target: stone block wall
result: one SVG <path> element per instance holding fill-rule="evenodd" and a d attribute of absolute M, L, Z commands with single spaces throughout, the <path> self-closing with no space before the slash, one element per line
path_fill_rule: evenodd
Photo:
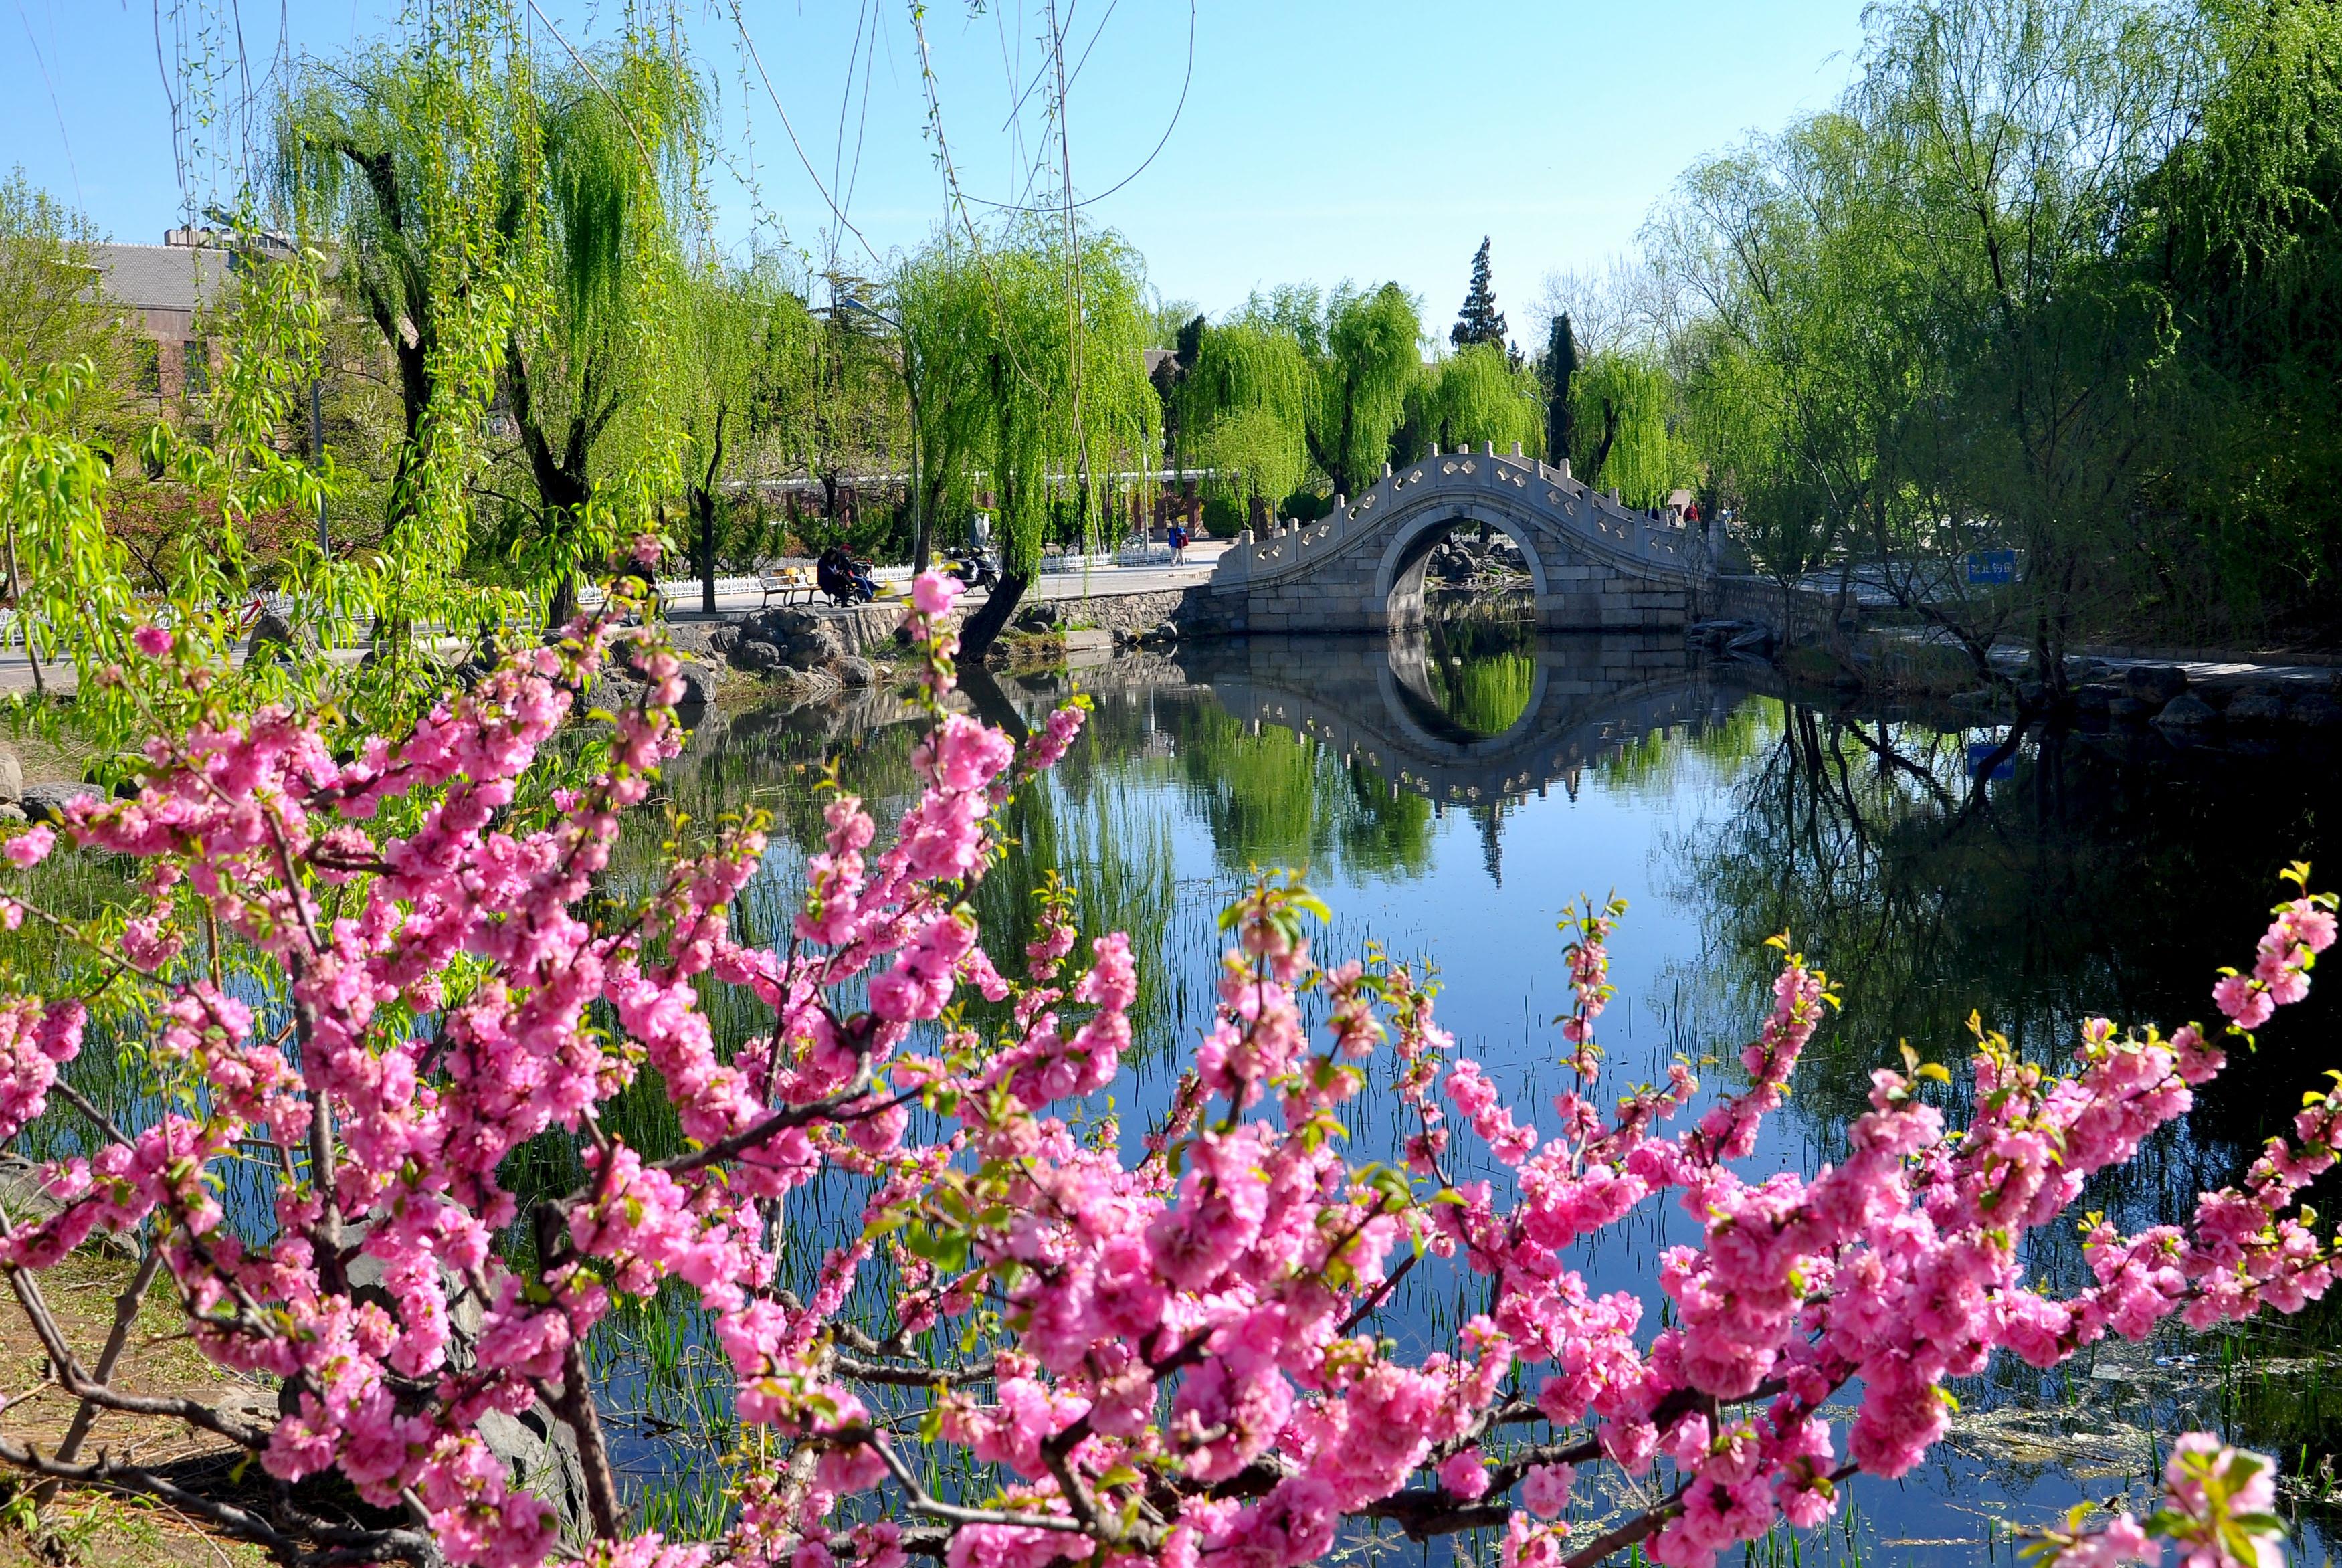
<path fill-rule="evenodd" d="M 1421 564 L 1404 571 L 1386 595 L 1376 591 L 1387 541 L 1381 534 L 1366 533 L 1297 571 L 1235 582 L 1215 581 L 1208 593 L 1220 608 L 1210 619 L 1225 624 L 1226 630 L 1269 635 L 1380 632 L 1421 624 L 1425 614 Z M 1691 587 L 1642 574 L 1574 549 L 1567 540 L 1544 529 L 1514 532 L 1516 540 L 1533 551 L 1545 586 L 1535 605 L 1539 628 L 1558 631 L 1679 631 L 1696 617 Z"/>
<path fill-rule="evenodd" d="M 1694 619 L 1743 620 L 1771 627 L 1784 643 L 1797 644 L 1821 641 L 1826 637 L 1834 601 L 1830 595 L 1802 592 L 1785 592 L 1777 582 L 1754 575 L 1719 575 L 1701 596 Z"/>

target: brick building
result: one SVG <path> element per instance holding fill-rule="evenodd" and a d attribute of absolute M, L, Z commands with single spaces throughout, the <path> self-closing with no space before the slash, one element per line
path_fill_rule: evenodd
<path fill-rule="evenodd" d="M 199 335 L 199 308 L 215 303 L 236 258 L 219 235 L 201 229 L 173 229 L 161 245 L 95 244 L 87 246 L 87 257 L 97 273 L 96 285 L 105 296 L 128 308 L 127 320 L 141 328 L 146 343 L 141 345 L 140 390 L 173 402 L 202 388 L 214 363 L 212 351 Z"/>

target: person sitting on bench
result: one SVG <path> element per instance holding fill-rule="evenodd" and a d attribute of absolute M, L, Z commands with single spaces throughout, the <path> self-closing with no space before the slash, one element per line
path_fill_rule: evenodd
<path fill-rule="evenodd" d="M 816 563 L 816 577 L 822 591 L 836 604 L 844 605 L 868 602 L 876 597 L 876 588 L 866 566 L 855 561 L 841 546 L 832 545 L 822 553 Z"/>

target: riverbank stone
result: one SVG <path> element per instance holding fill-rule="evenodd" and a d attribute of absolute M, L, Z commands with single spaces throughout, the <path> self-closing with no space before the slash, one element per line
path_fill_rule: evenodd
<path fill-rule="evenodd" d="M 2124 683 L 2128 694 L 2157 709 L 2164 708 L 2186 691 L 2189 683 L 2186 672 L 2174 666 L 2162 664 L 2137 664 L 2125 671 Z"/>
<path fill-rule="evenodd" d="M 848 651 L 831 619 L 805 607 L 786 606 L 761 610 L 744 618 L 738 627 L 738 643 L 730 650 L 733 662 L 744 668 L 768 670 L 784 665 L 800 670 L 829 665 Z M 771 649 L 777 659 L 748 651 L 759 645 Z"/>
<path fill-rule="evenodd" d="M 2272 694 L 2247 693 L 2236 696 L 2224 711 L 2224 720 L 2230 725 L 2271 726 L 2283 723 L 2288 713 L 2288 704 L 2283 696 Z"/>
<path fill-rule="evenodd" d="M 0 742 L 0 804 L 15 804 L 21 801 L 24 790 L 22 760 L 13 747 Z"/>
<path fill-rule="evenodd" d="M 2200 730 L 2217 724 L 2220 718 L 2217 712 L 2201 699 L 2183 692 L 2166 704 L 2155 716 L 2154 723 L 2164 728 L 2186 731 Z"/>
<path fill-rule="evenodd" d="M 840 683 L 848 689 L 866 688 L 877 683 L 877 674 L 876 668 L 869 661 L 856 655 L 847 654 L 840 657 L 836 661 L 834 667 Z"/>
<path fill-rule="evenodd" d="M 667 628 L 667 641 L 677 654 L 683 658 L 705 660 L 720 657 L 728 651 L 730 642 L 736 639 L 737 628 L 728 624 L 670 623 Z"/>
<path fill-rule="evenodd" d="M 776 645 L 764 640 L 742 638 L 735 641 L 728 651 L 730 663 L 736 667 L 752 674 L 767 674 L 787 666 L 781 650 Z"/>
<path fill-rule="evenodd" d="M 96 785 L 85 783 L 46 783 L 22 786 L 19 803 L 28 819 L 36 824 L 58 824 L 63 823 L 65 810 L 73 801 L 85 797 L 94 802 L 103 801 L 103 791 Z"/>
<path fill-rule="evenodd" d="M 2322 693 L 2312 693 L 2297 700 L 2292 705 L 2288 716 L 2295 724 L 2307 728 L 2322 730 L 2342 728 L 2342 701 Z"/>
<path fill-rule="evenodd" d="M 313 653 L 316 647 L 315 634 L 305 627 L 297 628 L 284 615 L 274 610 L 265 610 L 256 618 L 248 635 L 245 647 L 245 663 L 258 664 L 289 652 Z"/>

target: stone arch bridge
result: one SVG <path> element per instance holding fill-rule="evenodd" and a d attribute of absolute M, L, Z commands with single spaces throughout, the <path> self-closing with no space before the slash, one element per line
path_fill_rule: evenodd
<path fill-rule="evenodd" d="M 1492 448 L 1436 454 L 1392 471 L 1355 501 L 1341 497 L 1328 517 L 1256 539 L 1242 537 L 1221 556 L 1205 592 L 1209 618 L 1230 632 L 1304 634 L 1389 630 L 1423 623 L 1425 573 L 1432 549 L 1456 524 L 1486 524 L 1518 544 L 1533 582 L 1536 625 L 1543 630 L 1659 631 L 1682 628 L 1698 615 L 1714 579 L 1712 541 L 1704 530 L 1651 520 L 1536 459 L 1495 454 Z"/>

